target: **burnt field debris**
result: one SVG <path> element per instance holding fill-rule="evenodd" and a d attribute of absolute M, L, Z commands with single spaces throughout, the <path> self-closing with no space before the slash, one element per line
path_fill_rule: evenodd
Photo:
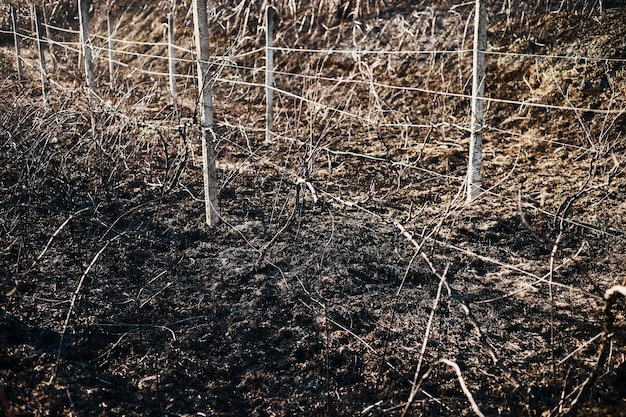
<path fill-rule="evenodd" d="M 253 2 L 223 2 L 209 11 L 216 163 L 220 224 L 209 228 L 205 221 L 200 120 L 191 1 L 164 2 L 95 2 L 89 11 L 97 104 L 93 112 L 79 55 L 78 10 L 73 2 L 42 2 L 52 48 L 45 51 L 50 82 L 49 103 L 44 107 L 36 43 L 30 36 L 29 6 L 18 2 L 25 79 L 18 81 L 9 8 L 0 39 L 0 405 L 5 415 L 344 416 L 527 415 L 625 415 L 624 287 L 626 261 L 625 51 L 626 11 L 611 2 L 543 1 L 517 6 L 503 0 L 488 3 L 482 195 L 468 203 L 465 194 L 471 113 L 473 2 L 329 2 L 278 2 L 274 43 L 274 117 L 271 135 L 266 131 L 264 6 Z M 170 94 L 167 13 L 176 20 L 176 99 Z M 109 75 L 107 17 L 112 18 L 116 63 L 113 79 Z"/>

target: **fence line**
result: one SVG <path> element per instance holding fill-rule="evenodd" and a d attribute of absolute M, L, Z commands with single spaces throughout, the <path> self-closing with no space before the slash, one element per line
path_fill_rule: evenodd
<path fill-rule="evenodd" d="M 217 65 L 220 69 L 229 68 L 241 71 L 262 72 L 264 67 L 252 67 L 236 64 L 237 60 L 249 56 L 258 55 L 269 50 L 287 53 L 370 55 L 422 55 L 467 54 L 474 49 L 444 50 L 402 50 L 398 51 L 347 49 L 292 48 L 268 45 L 249 51 L 232 55 L 212 56 L 207 60 L 197 60 L 195 51 L 166 42 L 140 42 L 96 34 L 89 36 L 91 40 L 105 41 L 130 46 L 171 47 L 178 51 L 190 54 L 191 58 L 171 58 L 167 56 L 129 51 L 125 49 L 98 46 L 92 45 L 93 50 L 99 52 L 114 52 L 122 55 L 148 59 L 152 61 L 159 60 L 190 64 Z M 258 88 L 265 88 L 268 93 L 276 93 L 361 122 L 371 126 L 405 128 L 453 127 L 467 132 L 469 127 L 446 122 L 422 124 L 406 123 L 384 123 L 385 116 L 381 110 L 375 112 L 381 117 L 372 117 L 356 114 L 318 101 L 276 86 L 242 80 L 231 79 L 220 76 L 211 76 L 210 82 Z M 469 100 L 472 96 L 468 94 L 417 87 L 399 86 L 369 79 L 357 78 L 358 73 L 353 73 L 352 78 L 328 77 L 319 74 L 313 75 L 271 70 L 275 76 L 330 82 L 336 85 L 347 84 L 358 85 L 370 88 L 377 88 Z M 483 102 L 549 110 L 619 116 L 624 113 L 625 109 L 598 109 L 542 103 L 538 103 L 532 99 L 520 100 L 502 98 L 482 97 Z M 571 61 L 626 62 L 626 59 L 612 58 L 515 53 L 491 50 L 484 53 L 495 56 L 510 56 L 522 58 L 567 60 Z M 169 73 L 147 69 L 117 60 L 110 60 L 135 72 L 161 77 L 171 76 L 171 70 Z M 80 53 L 80 49 L 72 48 L 82 43 L 74 42 L 61 42 L 50 39 L 45 39 L 49 44 L 59 46 L 65 50 Z M 486 125 L 484 129 L 515 136 L 528 138 L 530 136 Z M 589 149 L 544 138 L 533 137 L 531 138 L 584 151 Z M 20 31 L 0 31 L 0 33 L 13 34 L 18 37 L 37 42 L 36 38 Z M 57 31 L 74 34 L 80 32 L 50 25 L 44 27 Z M 194 75 L 176 74 L 177 79 L 195 79 Z M 98 53 L 95 58 L 101 59 Z M 278 133 L 277 137 L 284 137 Z"/>
<path fill-rule="evenodd" d="M 416 92 L 466 99 L 470 99 L 473 97 L 468 94 L 440 91 L 417 87 L 411 87 L 399 86 L 373 81 L 368 81 L 352 79 L 326 77 L 319 75 L 310 75 L 298 73 L 294 73 L 274 70 L 273 73 L 276 75 L 290 76 L 296 78 L 302 78 L 334 82 L 338 84 L 345 83 L 358 84 L 402 91 Z M 583 112 L 589 112 L 599 114 L 622 114 L 625 110 L 603 109 L 596 109 L 570 106 L 554 105 L 524 101 L 487 97 L 483 97 L 484 101 L 492 103 L 510 104 L 511 105 L 568 111 Z M 224 64 L 224 65 L 239 69 L 244 69 L 258 72 L 258 68 Z"/>
<path fill-rule="evenodd" d="M 456 54 L 468 54 L 473 52 L 473 49 L 450 50 L 373 50 L 351 49 L 326 49 L 281 47 L 273 46 L 272 50 L 281 52 L 300 53 L 334 54 L 381 55 L 433 55 Z M 508 52 L 502 52 L 494 50 L 487 50 L 484 54 L 491 55 L 498 55 L 525 58 L 556 59 L 562 60 L 589 61 L 626 62 L 626 59 L 618 58 L 593 57 L 583 56 L 570 56 L 546 54 L 535 54 Z"/>
<path fill-rule="evenodd" d="M 402 91 L 416 92 L 435 95 L 465 99 L 471 99 L 471 95 L 467 94 L 441 91 L 417 87 L 398 86 L 374 81 L 366 81 L 350 79 L 326 77 L 318 75 L 311 75 L 278 71 L 274 71 L 274 75 L 292 76 L 298 78 L 305 78 L 339 83 L 347 83 L 358 84 Z M 598 114 L 611 114 L 618 115 L 624 113 L 624 110 L 606 109 L 598 109 L 537 103 L 530 101 L 524 101 L 487 97 L 482 98 L 487 102 L 546 109 L 581 112 L 586 112 Z M 147 58 L 168 60 L 167 57 L 115 49 L 115 53 Z M 261 52 L 264 48 L 260 48 L 251 52 L 232 56 L 214 56 L 207 63 L 212 64 L 219 59 L 229 60 Z M 70 48 L 66 45 L 81 45 L 76 42 L 60 42 L 52 40 L 47 41 L 75 52 L 80 52 L 76 49 Z M 229 67 L 254 71 L 261 71 L 257 68 L 235 65 L 222 64 Z M 167 73 L 143 70 L 137 67 L 137 71 L 146 71 L 148 75 L 169 76 Z M 193 63 L 199 61 L 193 59 L 175 58 L 175 62 Z M 264 88 L 265 84 L 243 83 L 241 84 Z M 94 50 L 107 52 L 110 48 L 104 47 L 94 47 Z M 36 38 L 19 34 L 23 38 L 36 41 Z M 130 67 L 130 65 L 117 60 L 116 64 Z M 236 82 L 232 80 L 219 79 L 225 82 Z M 177 73 L 177 77 L 186 76 Z M 190 75 L 185 77 L 194 78 Z M 11 34 L 11 31 L 4 31 Z"/>
<path fill-rule="evenodd" d="M 303 53 L 326 54 L 328 55 L 333 54 L 342 54 L 385 55 L 423 55 L 446 54 L 457 54 L 472 53 L 472 50 L 373 50 L 351 49 L 325 49 L 303 48 L 295 48 L 274 46 L 270 48 L 274 51 L 283 52 Z"/>
<path fill-rule="evenodd" d="M 46 23 L 42 24 L 45 28 L 55 30 L 55 31 L 68 33 L 78 35 L 80 34 L 80 31 L 67 28 L 63 28 Z"/>
<path fill-rule="evenodd" d="M 468 132 L 470 128 L 446 122 L 423 124 L 394 122 L 396 123 L 384 123 L 318 102 L 289 91 L 272 86 L 273 91 L 284 95 L 351 118 L 362 121 L 368 124 L 388 128 L 393 127 L 410 128 L 453 127 Z M 348 83 L 389 88 L 399 90 L 414 91 L 459 98 L 470 99 L 470 95 L 437 91 L 412 87 L 402 87 L 367 81 L 333 78 L 275 71 L 274 74 L 335 82 L 339 84 Z M 523 102 L 485 97 L 484 101 L 495 103 L 501 103 L 548 109 L 621 115 L 625 110 L 604 110 L 552 105 L 528 102 Z M 215 82 L 261 88 L 265 88 L 266 84 L 216 77 Z M 133 71 L 160 77 L 168 77 L 169 73 L 135 67 Z M 489 126 L 489 129 L 518 136 L 529 137 L 515 132 L 504 130 Z M 223 64 L 223 66 L 241 69 L 258 71 L 258 69 L 250 67 Z M 536 139 L 566 146 L 577 148 L 575 145 L 571 145 L 556 141 L 532 137 Z M 177 74 L 177 78 L 190 79 L 196 79 L 196 75 Z M 130 64 L 116 60 L 115 63 L 126 68 L 131 68 Z M 97 50 L 107 50 L 107 48 L 93 48 Z M 37 68 L 33 65 L 27 63 L 30 68 Z M 80 51 L 76 49 L 69 49 L 76 53 Z M 137 54 L 137 56 L 150 56 L 143 54 Z M 11 51 L 7 53 L 16 56 Z M 61 86 L 57 83 L 53 82 L 57 86 Z"/>
<path fill-rule="evenodd" d="M 311 75 L 279 71 L 273 71 L 275 75 L 291 76 L 295 78 L 302 78 L 334 82 L 337 84 L 347 83 L 348 84 L 358 84 L 366 86 L 371 86 L 402 91 L 416 92 L 465 99 L 471 99 L 472 96 L 468 94 L 448 92 L 428 89 L 417 87 L 411 87 L 397 86 L 374 81 L 370 81 L 351 79 L 326 77 L 319 75 Z M 494 103 L 509 104 L 519 106 L 568 111 L 583 112 L 589 112 L 599 114 L 621 114 L 625 112 L 624 110 L 605 109 L 597 109 L 569 106 L 554 105 L 539 103 L 535 103 L 531 101 L 521 101 L 488 97 L 482 99 L 487 102 Z M 260 71 L 256 68 L 236 65 L 223 64 L 229 67 L 254 71 Z M 256 85 L 252 83 L 251 85 L 260 87 L 265 85 Z"/>
<path fill-rule="evenodd" d="M 205 63 L 210 63 L 217 61 L 230 61 L 247 56 L 257 54 L 264 51 L 262 49 L 258 49 L 253 51 L 235 55 L 214 55 L 207 61 L 197 59 L 185 58 L 175 58 L 176 62 L 192 63 L 194 64 L 199 61 Z M 130 55 L 138 57 L 149 58 L 158 60 L 169 61 L 169 57 L 158 55 L 147 54 L 143 53 L 117 49 L 113 49 L 112 51 L 117 54 L 118 53 L 125 55 Z M 92 47 L 100 51 L 109 52 L 112 50 L 108 46 L 96 46 Z M 182 48 L 176 48 L 179 50 L 195 55 L 195 52 Z M 114 42 L 117 42 L 117 39 L 113 39 Z M 258 67 L 253 69 L 258 71 Z M 167 47 L 167 44 L 163 45 Z"/>
<path fill-rule="evenodd" d="M 170 43 L 166 42 L 146 42 L 127 40 L 120 38 L 113 38 L 113 42 L 133 45 L 155 47 L 162 47 L 166 48 L 170 46 Z M 266 48 L 262 47 L 253 50 L 234 55 L 212 55 L 210 59 L 226 59 L 239 58 L 264 52 Z M 174 44 L 173 46 L 176 50 L 190 54 L 195 56 L 197 51 L 179 46 Z M 106 36 L 95 34 L 90 36 L 93 39 L 99 39 L 107 43 L 109 38 Z M 168 59 L 168 57 L 160 55 L 150 56 L 152 55 L 146 55 L 144 56 L 162 59 Z M 189 59 L 188 62 L 197 62 L 197 59 Z M 115 50 L 117 53 L 119 50 Z"/>
<path fill-rule="evenodd" d="M 78 42 L 58 41 L 50 39 L 46 39 L 46 42 L 50 43 L 56 46 L 59 46 L 63 48 L 69 49 L 73 52 L 79 52 L 78 48 L 82 45 L 80 44 L 82 43 Z"/>
<path fill-rule="evenodd" d="M 330 78 L 318 76 L 312 76 L 301 74 L 274 71 L 275 74 L 290 75 L 295 77 L 310 78 L 332 81 L 339 83 L 354 83 L 402 91 L 418 92 L 423 93 L 451 97 L 466 99 L 471 99 L 471 95 L 467 94 L 447 92 L 428 89 L 417 87 L 409 87 L 397 86 L 374 81 L 366 81 Z M 554 105 L 507 99 L 502 99 L 487 97 L 483 97 L 484 102 L 508 104 L 519 106 L 533 107 L 547 109 L 582 112 L 589 112 L 599 114 L 622 114 L 625 110 L 597 109 L 585 108 L 569 106 Z"/>
<path fill-rule="evenodd" d="M 554 59 L 561 60 L 586 61 L 614 62 L 618 63 L 622 63 L 626 62 L 626 59 L 620 58 L 591 57 L 585 56 L 574 56 L 552 55 L 533 54 L 523 53 L 501 52 L 491 50 L 493 51 L 486 51 L 486 54 L 491 55 L 511 56 L 515 57 L 526 58 Z"/>
<path fill-rule="evenodd" d="M 277 88 L 273 88 L 274 91 L 296 99 L 314 104 L 331 111 L 356 119 L 361 120 L 369 124 L 375 124 L 381 127 L 427 128 L 448 127 L 455 127 L 464 131 L 469 131 L 469 128 L 445 122 L 425 124 L 397 123 L 378 123 L 368 118 L 326 105 L 285 90 Z M 503 129 L 490 125 L 486 125 L 485 129 L 496 132 L 509 135 L 548 143 L 581 151 L 588 151 L 589 149 L 581 146 L 534 135 L 529 135 L 509 130 Z M 265 84 L 248 82 L 239 80 L 233 80 L 219 77 L 214 79 L 216 82 L 261 88 L 265 88 Z M 170 73 L 147 70 L 137 67 L 135 71 L 150 75 L 167 77 Z M 293 75 L 316 79 L 319 78 L 331 81 L 336 79 L 314 76 L 310 76 L 299 74 L 274 72 L 278 74 Z M 177 78 L 184 78 L 192 80 L 196 79 L 195 75 L 177 74 Z M 56 87 L 65 90 L 70 90 L 53 80 L 50 80 Z M 37 66 L 25 60 L 26 65 L 31 68 L 37 70 Z M 116 64 L 129 68 L 129 64 L 116 60 Z M 236 67 L 234 68 L 255 70 L 255 68 L 247 67 Z M 279 134 L 275 134 L 275 136 L 285 139 L 288 138 Z M 626 155 L 617 153 L 614 155 L 626 157 Z M 340 80 L 340 82 L 350 82 L 350 80 Z M 8 51 L 8 53 L 15 56 L 14 52 Z M 75 52 L 79 52 L 76 48 L 71 50 Z M 377 159 L 374 157 L 368 157 L 368 159 Z M 153 127 L 160 126 L 158 124 Z M 345 153 L 350 154 L 357 155 L 352 153 Z"/>
<path fill-rule="evenodd" d="M 269 48 L 279 52 L 302 53 L 313 53 L 331 55 L 331 54 L 382 55 L 433 55 L 456 54 L 465 54 L 472 53 L 473 49 L 451 50 L 373 50 L 351 49 L 327 49 L 305 48 L 295 48 L 276 46 Z M 579 61 L 593 61 L 623 63 L 626 62 L 626 58 L 595 57 L 578 55 L 571 56 L 569 55 L 535 54 L 510 52 L 504 52 L 493 50 L 487 50 L 484 54 L 525 58 L 549 59 Z M 132 45 L 155 47 L 168 47 L 168 42 L 148 42 L 129 40 L 121 38 L 114 38 L 114 42 Z M 79 34 L 79 31 L 63 28 L 48 24 L 43 24 L 44 27 L 73 34 Z M 255 54 L 265 51 L 265 46 L 252 51 L 236 55 L 238 57 Z M 176 50 L 196 55 L 194 50 L 177 45 L 173 45 Z M 92 34 L 90 38 L 108 41 L 108 37 L 100 34 Z M 27 39 L 37 39 L 21 32 L 17 35 Z M 1 34 L 13 35 L 13 31 L 0 29 Z M 507 46 L 501 46 L 497 48 L 504 48 Z M 165 58 L 162 56 L 155 56 L 159 58 Z M 46 40 L 53 41 L 51 38 Z"/>
<path fill-rule="evenodd" d="M 589 149 L 581 146 L 567 143 L 535 135 L 530 135 L 512 131 L 498 128 L 491 125 L 484 126 L 487 130 L 518 137 L 526 139 L 532 139 L 532 140 L 544 142 L 581 151 L 589 151 Z"/>

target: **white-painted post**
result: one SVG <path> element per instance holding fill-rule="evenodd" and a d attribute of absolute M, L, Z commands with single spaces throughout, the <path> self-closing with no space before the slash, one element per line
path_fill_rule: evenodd
<path fill-rule="evenodd" d="M 77 61 L 77 67 L 79 67 L 82 65 L 83 61 L 83 49 L 85 49 L 81 46 L 84 44 L 83 35 L 82 31 L 79 30 L 79 39 L 80 47 L 78 48 Z"/>
<path fill-rule="evenodd" d="M 35 26 L 40 63 L 40 69 L 42 85 L 43 104 L 46 111 L 50 110 L 49 99 L 49 81 L 46 69 L 45 56 L 45 50 L 44 52 L 45 45 L 43 33 L 42 16 L 42 12 L 39 6 L 35 5 L 34 8 L 35 22 Z"/>
<path fill-rule="evenodd" d="M 273 95 L 274 91 L 273 70 L 273 47 L 275 23 L 277 12 L 275 8 L 271 5 L 266 8 L 265 20 L 266 26 L 266 69 L 265 76 L 266 98 L 266 140 L 270 140 L 272 135 L 273 127 Z"/>
<path fill-rule="evenodd" d="M 168 43 L 169 65 L 169 76 L 170 92 L 171 96 L 175 99 L 177 94 L 176 87 L 176 77 L 175 36 L 175 14 L 171 12 L 167 14 L 168 22 Z"/>
<path fill-rule="evenodd" d="M 93 58 L 89 32 L 89 18 L 88 16 L 90 0 L 79 0 L 79 19 L 80 21 L 82 48 L 84 56 L 84 63 L 89 100 L 90 111 L 95 111 L 97 106 L 97 101 L 95 93 L 95 77 L 93 63 Z"/>
<path fill-rule="evenodd" d="M 58 63 L 55 54 L 54 47 L 51 34 L 49 22 L 48 23 L 48 18 L 45 7 L 43 7 L 43 21 L 45 29 L 46 41 L 50 55 L 53 65 L 53 71 L 56 72 L 58 67 Z"/>
<path fill-rule="evenodd" d="M 205 208 L 206 221 L 209 226 L 215 226 L 220 223 L 218 197 L 217 192 L 217 178 L 215 145 L 216 137 L 214 129 L 214 116 L 212 87 L 209 73 L 210 69 L 209 61 L 210 57 L 209 47 L 208 17 L 206 0 L 193 0 L 192 4 L 194 19 L 194 32 L 196 45 L 198 76 L 201 116 L 201 130 Z"/>
<path fill-rule="evenodd" d="M 31 0 L 30 6 L 31 26 L 31 33 L 36 33 L 36 20 L 35 9 L 35 5 Z"/>
<path fill-rule="evenodd" d="M 14 40 L 16 57 L 17 71 L 18 79 L 21 83 L 24 77 L 23 70 L 23 64 L 21 56 L 20 41 L 19 28 L 18 23 L 17 12 L 15 6 L 11 5 L 10 8 L 13 28 Z"/>
<path fill-rule="evenodd" d="M 108 50 L 109 72 L 109 78 L 110 88 L 113 89 L 115 88 L 115 71 L 114 50 L 113 31 L 112 16 L 112 12 L 109 10 L 107 13 L 107 22 L 108 44 Z"/>
<path fill-rule="evenodd" d="M 470 127 L 471 133 L 469 152 L 469 158 L 467 180 L 467 200 L 472 201 L 478 196 L 481 190 L 482 141 L 484 113 L 485 69 L 485 53 L 487 46 L 487 23 L 485 6 L 482 0 L 476 0 L 474 41 L 473 60 L 473 83 L 471 109 L 471 123 Z"/>

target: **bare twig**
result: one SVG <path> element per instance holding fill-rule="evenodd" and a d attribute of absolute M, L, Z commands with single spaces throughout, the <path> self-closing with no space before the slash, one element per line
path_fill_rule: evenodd
<path fill-rule="evenodd" d="M 69 323 L 75 304 L 77 298 L 86 277 L 101 255 L 110 244 L 126 233 L 121 233 L 110 239 L 105 243 L 99 251 L 95 254 L 90 263 L 83 273 L 71 298 L 70 305 L 68 309 L 60 337 L 59 346 L 57 351 L 55 367 L 49 383 L 51 390 L 54 390 L 54 382 L 56 379 L 65 336 Z M 51 392 L 49 401 L 51 403 L 53 396 Z"/>
<path fill-rule="evenodd" d="M 562 365 L 565 362 L 578 352 L 585 348 L 591 343 L 600 338 L 603 334 L 604 333 L 600 332 L 590 339 L 586 341 L 579 346 L 574 350 L 567 355 L 557 363 L 558 366 Z"/>
<path fill-rule="evenodd" d="M 504 295 L 484 300 L 475 301 L 474 304 L 482 304 L 502 300 L 508 298 L 525 291 L 537 284 L 542 283 L 549 283 L 550 271 L 541 276 L 525 271 L 513 265 L 507 265 L 491 258 L 484 257 L 477 255 L 478 259 L 486 260 L 517 272 L 520 272 L 529 277 L 536 279 L 533 282 L 526 284 L 521 288 L 510 292 Z M 588 243 L 584 240 L 575 254 L 565 259 L 558 265 L 554 267 L 552 273 L 568 266 L 576 262 L 578 258 L 585 249 L 588 248 Z M 552 286 L 580 292 L 594 299 L 601 299 L 601 297 L 595 295 L 587 292 L 580 288 L 557 282 L 551 282 Z M 471 251 L 465 251 L 469 254 L 473 254 Z"/>
<path fill-rule="evenodd" d="M 604 297 L 605 302 L 604 313 L 604 319 L 602 336 L 602 340 L 595 366 L 589 375 L 583 383 L 574 389 L 566 398 L 570 397 L 577 391 L 579 392 L 570 404 L 569 408 L 562 414 L 564 417 L 573 415 L 579 409 L 582 404 L 582 400 L 586 397 L 594 383 L 600 374 L 604 366 L 607 359 L 612 338 L 614 334 L 614 324 L 615 316 L 612 309 L 620 297 L 626 298 L 626 287 L 621 285 L 616 285 L 606 291 Z M 559 414 L 561 403 L 557 408 L 552 410 L 551 415 Z"/>
<path fill-rule="evenodd" d="M 555 241 L 551 252 L 549 266 L 549 272 L 548 287 L 550 302 L 550 335 L 551 357 L 553 376 L 556 380 L 556 364 L 555 353 L 554 322 L 555 308 L 553 288 L 553 280 L 554 276 L 555 260 L 561 238 L 562 238 L 562 231 L 560 231 Z"/>
<path fill-rule="evenodd" d="M 52 235 L 44 248 L 33 262 L 30 267 L 26 272 L 31 271 L 36 264 L 44 255 L 50 246 L 53 240 L 70 221 L 79 214 L 87 210 L 88 206 L 70 215 L 56 230 Z"/>
<path fill-rule="evenodd" d="M 419 391 L 420 385 L 417 383 L 424 357 L 432 326 L 433 319 L 439 303 L 442 287 L 446 281 L 445 277 L 448 271 L 449 263 L 442 274 L 438 276 L 440 280 L 427 325 L 425 330 L 419 358 L 413 381 L 413 385 L 409 397 L 403 410 L 402 415 L 404 417 L 408 411 L 416 395 Z M 428 261 L 425 254 L 422 254 L 424 258 Z"/>
<path fill-rule="evenodd" d="M 467 387 L 462 376 L 459 366 L 454 362 L 450 360 L 446 359 L 441 359 L 438 363 L 443 363 L 453 368 L 453 369 L 457 375 L 458 380 L 462 390 L 468 399 L 475 414 L 481 417 L 484 417 L 484 414 L 480 410 L 473 397 L 471 393 Z"/>
<path fill-rule="evenodd" d="M 544 233 L 531 225 L 528 221 L 525 215 L 522 205 L 522 199 L 521 188 L 518 191 L 518 208 L 522 224 L 530 234 L 537 243 L 541 245 L 543 249 L 547 249 L 551 246 L 554 244 L 548 239 Z"/>
<path fill-rule="evenodd" d="M 414 386 L 413 390 L 419 390 L 432 371 L 433 371 L 436 365 L 441 364 L 445 364 L 451 367 L 455 372 L 459 381 L 461 388 L 465 395 L 468 399 L 475 414 L 481 417 L 484 417 L 484 415 L 480 410 L 471 393 L 467 387 L 461 373 L 459 366 L 454 362 L 450 360 L 444 358 L 439 360 L 432 365 L 424 374 L 420 379 L 418 383 Z"/>
<path fill-rule="evenodd" d="M 502 372 L 513 385 L 516 391 L 522 386 L 511 369 L 506 366 L 497 356 L 494 348 L 482 332 L 468 305 L 464 302 L 458 299 L 455 300 L 461 305 L 461 308 L 466 315 L 473 327 L 482 346 L 492 359 L 492 361 Z"/>

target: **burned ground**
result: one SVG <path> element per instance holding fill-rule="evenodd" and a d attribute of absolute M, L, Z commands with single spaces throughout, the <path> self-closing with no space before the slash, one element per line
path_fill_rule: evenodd
<path fill-rule="evenodd" d="M 91 121 L 75 56 L 58 54 L 50 113 L 42 109 L 37 73 L 29 67 L 25 83 L 17 83 L 8 44 L 2 47 L 0 98 L 0 301 L 0 383 L 14 415 L 101 415 L 400 416 L 416 382 L 420 387 L 405 415 L 473 415 L 462 381 L 484 415 L 563 415 L 597 363 L 604 321 L 604 292 L 624 280 L 626 211 L 624 115 L 593 113 L 593 109 L 625 109 L 624 49 L 625 11 L 566 1 L 509 11 L 496 1 L 490 16 L 487 95 L 492 98 L 588 109 L 585 113 L 499 102 L 489 104 L 485 137 L 484 195 L 469 205 L 463 192 L 468 143 L 469 99 L 403 88 L 467 94 L 471 93 L 471 54 L 308 54 L 278 50 L 276 85 L 322 106 L 278 95 L 275 138 L 265 140 L 263 90 L 217 83 L 215 88 L 222 225 L 212 229 L 205 226 L 193 80 L 181 81 L 181 99 L 173 106 L 163 79 L 120 68 L 120 87 L 106 87 L 106 62 L 98 61 L 100 93 L 105 102 Z M 433 8 L 426 2 L 377 8 L 364 1 L 352 19 L 314 19 L 315 6 L 292 12 L 286 1 L 276 41 L 277 46 L 327 49 L 463 51 L 471 46 L 471 6 L 451 1 Z M 214 18 L 223 22 L 213 40 L 217 55 L 231 51 L 236 68 L 220 67 L 222 76 L 259 82 L 264 73 L 245 69 L 263 66 L 263 53 L 240 57 L 236 54 L 262 46 L 262 32 L 256 29 L 258 10 L 227 4 Z M 618 305 L 610 353 L 577 415 L 625 415 L 624 310 Z M 158 1 L 152 9 L 131 4 L 112 11 L 121 19 L 119 36 L 147 42 L 161 39 L 162 20 L 147 18 L 168 10 Z M 129 62 L 148 71 L 167 66 L 138 58 Z M 105 27 L 102 10 L 93 9 L 95 30 Z M 179 2 L 178 17 L 188 25 L 187 2 Z M 564 60 L 563 56 L 600 57 L 604 60 Z M 189 43 L 189 26 L 178 35 Z M 36 54 L 26 46 L 28 60 Z M 165 51 L 158 45 L 150 53 Z"/>

